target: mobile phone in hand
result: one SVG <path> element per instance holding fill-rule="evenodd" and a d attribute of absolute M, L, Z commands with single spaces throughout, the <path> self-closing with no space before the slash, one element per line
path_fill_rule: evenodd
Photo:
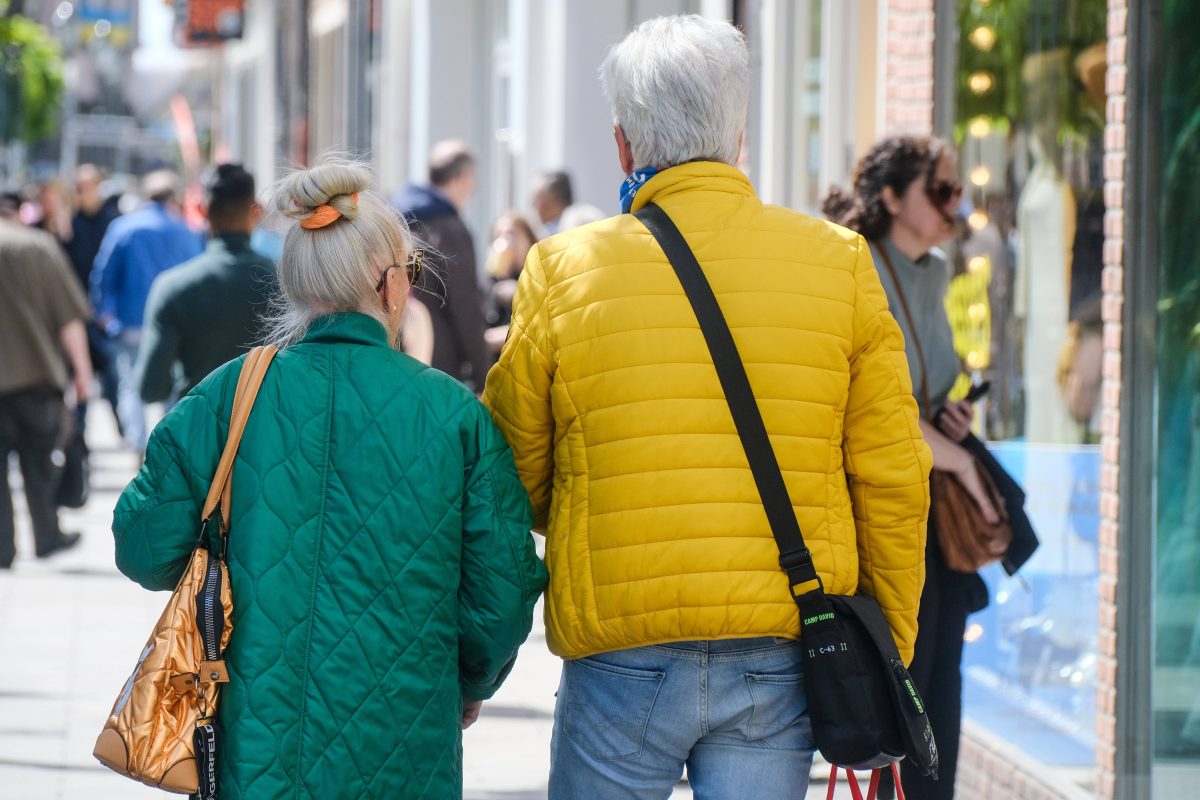
<path fill-rule="evenodd" d="M 990 381 L 985 380 L 979 384 L 972 386 L 964 398 L 967 401 L 972 403 L 976 402 L 985 395 L 986 395 L 990 388 Z"/>

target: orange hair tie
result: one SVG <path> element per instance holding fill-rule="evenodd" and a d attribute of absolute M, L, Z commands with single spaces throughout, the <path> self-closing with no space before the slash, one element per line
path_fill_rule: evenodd
<path fill-rule="evenodd" d="M 300 226 L 308 230 L 313 230 L 325 227 L 343 216 L 337 209 L 327 204 L 324 204 L 315 208 L 311 215 L 299 221 Z M 358 201 L 358 193 L 354 193 L 350 195 L 356 206 Z"/>

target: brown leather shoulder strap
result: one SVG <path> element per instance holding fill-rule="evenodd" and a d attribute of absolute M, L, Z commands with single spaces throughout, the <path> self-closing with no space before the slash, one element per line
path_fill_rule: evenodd
<path fill-rule="evenodd" d="M 203 520 L 209 519 L 219 503 L 221 508 L 220 523 L 223 532 L 228 530 L 231 511 L 231 476 L 233 464 L 247 421 L 266 372 L 277 350 L 274 345 L 254 347 L 247 355 L 239 375 L 226 443 L 207 496 L 202 515 Z"/>
<path fill-rule="evenodd" d="M 877 241 L 877 248 L 890 275 L 904 314 L 908 323 L 909 333 L 913 340 L 921 370 L 921 381 L 920 390 L 925 412 L 932 413 L 927 388 L 927 363 L 924 357 L 923 351 L 906 298 L 904 291 L 887 249 L 886 243 Z"/>

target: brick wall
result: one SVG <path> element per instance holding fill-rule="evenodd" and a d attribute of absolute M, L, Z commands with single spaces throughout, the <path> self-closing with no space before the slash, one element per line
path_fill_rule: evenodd
<path fill-rule="evenodd" d="M 1102 450 L 1100 556 L 1099 653 L 1097 667 L 1097 797 L 1107 800 L 1113 797 L 1115 780 L 1116 719 L 1115 715 L 1117 658 L 1116 623 L 1116 594 L 1118 571 L 1118 495 L 1120 432 L 1120 399 L 1122 375 L 1121 350 L 1122 338 L 1126 122 L 1127 30 L 1127 0 L 1109 0 L 1107 90 L 1107 124 L 1105 133 L 1104 188 L 1105 201 L 1103 291 L 1104 351 L 1102 397 L 1101 446 Z"/>
<path fill-rule="evenodd" d="M 886 26 L 886 70 L 884 128 L 887 133 L 931 134 L 933 124 L 934 64 L 933 50 L 935 27 L 934 0 L 888 0 Z"/>
<path fill-rule="evenodd" d="M 1002 740 L 994 736 L 981 726 L 968 719 L 964 721 L 959 764 L 955 789 L 956 797 L 978 800 L 1092 800 L 1093 796 L 1090 791 L 1082 786 L 1086 780 L 1057 771 L 1055 775 L 1048 775 L 1044 766 L 1020 750 L 1014 743 Z"/>

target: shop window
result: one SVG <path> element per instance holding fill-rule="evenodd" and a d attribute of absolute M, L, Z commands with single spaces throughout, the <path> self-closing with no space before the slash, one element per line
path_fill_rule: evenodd
<path fill-rule="evenodd" d="M 1098 624 L 1099 433 L 1102 333 L 1100 313 L 1103 236 L 1103 148 L 1107 3 L 1103 0 L 959 0 L 959 40 L 954 133 L 966 193 L 947 308 L 963 365 L 958 396 L 974 381 L 989 379 L 992 387 L 977 420 L 999 458 L 1027 489 L 1027 507 L 1043 546 L 1016 578 L 1008 578 L 998 567 L 986 570 L 992 604 L 970 621 L 964 658 L 965 714 L 1045 764 L 1073 768 L 1090 780 L 1095 757 L 1095 685 Z"/>
<path fill-rule="evenodd" d="M 1200 12 L 1200 3 L 1178 0 L 1162 2 L 1161 96 L 1157 117 L 1142 124 L 1159 140 L 1147 162 L 1158 187 L 1158 229 L 1146 234 L 1158 238 L 1157 393 L 1157 516 L 1155 534 L 1153 708 L 1154 797 L 1194 797 L 1200 772 L 1200 227 L 1196 215 L 1200 204 Z"/>

